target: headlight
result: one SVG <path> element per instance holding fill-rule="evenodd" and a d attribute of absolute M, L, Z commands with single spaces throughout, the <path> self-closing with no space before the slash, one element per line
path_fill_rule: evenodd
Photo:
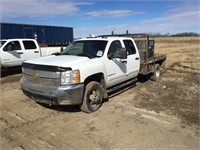
<path fill-rule="evenodd" d="M 75 83 L 80 83 L 80 74 L 79 70 L 71 70 L 73 71 L 69 71 L 61 72 L 61 85 L 63 85 Z"/>

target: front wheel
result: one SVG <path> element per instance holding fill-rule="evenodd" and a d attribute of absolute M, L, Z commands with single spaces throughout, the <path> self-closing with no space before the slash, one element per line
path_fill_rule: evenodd
<path fill-rule="evenodd" d="M 95 81 L 92 81 L 90 82 L 86 85 L 84 95 L 82 104 L 80 105 L 80 109 L 85 112 L 90 113 L 94 112 L 99 109 L 102 104 L 103 100 L 103 92 L 101 86 L 101 84 Z"/>
<path fill-rule="evenodd" d="M 155 66 L 154 72 L 151 74 L 150 79 L 153 81 L 155 81 L 159 79 L 160 78 L 161 70 L 160 66 L 161 65 L 157 64 Z"/>

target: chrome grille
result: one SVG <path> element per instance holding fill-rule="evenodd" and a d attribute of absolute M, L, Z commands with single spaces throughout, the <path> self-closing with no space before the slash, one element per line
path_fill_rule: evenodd
<path fill-rule="evenodd" d="M 35 70 L 28 68 L 22 68 L 22 70 L 24 74 L 33 75 L 35 74 L 40 77 L 49 78 L 60 78 L 60 72 L 45 71 L 41 70 Z"/>
<path fill-rule="evenodd" d="M 25 81 L 31 83 L 40 85 L 45 86 L 59 86 L 60 84 L 60 72 L 55 72 L 42 70 L 38 70 L 27 68 L 22 68 L 23 76 Z"/>
<path fill-rule="evenodd" d="M 27 83 L 28 82 L 35 84 L 46 86 L 59 86 L 60 84 L 60 79 L 58 78 L 47 78 L 41 77 L 37 76 L 39 77 L 34 77 L 31 75 L 23 74 L 24 79 Z"/>

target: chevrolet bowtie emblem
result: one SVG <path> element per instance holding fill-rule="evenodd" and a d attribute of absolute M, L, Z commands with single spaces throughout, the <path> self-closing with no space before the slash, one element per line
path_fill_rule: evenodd
<path fill-rule="evenodd" d="M 38 75 L 37 74 L 33 74 L 32 77 L 34 79 L 38 78 Z"/>

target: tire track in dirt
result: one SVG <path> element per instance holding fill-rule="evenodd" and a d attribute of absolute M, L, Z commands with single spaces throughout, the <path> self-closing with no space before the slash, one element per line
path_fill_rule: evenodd
<path fill-rule="evenodd" d="M 12 145 L 17 147 L 21 147 L 22 149 L 26 149 L 23 145 L 19 146 L 20 143 L 24 143 L 21 141 L 25 141 L 27 140 L 26 137 L 29 136 L 30 133 L 29 130 L 38 126 L 44 122 L 48 122 L 48 120 L 52 118 L 57 117 L 63 113 L 56 111 L 55 112 L 51 112 L 46 115 L 31 121 L 27 121 L 24 119 L 22 120 L 20 116 L 21 115 L 16 115 L 13 113 L 7 113 L 10 114 L 14 117 L 15 117 L 21 121 L 15 125 L 8 126 L 8 127 L 3 129 L 1 132 L 1 137 L 3 137 L 4 141 L 8 141 L 5 143 L 8 143 Z M 55 149 L 55 147 L 47 141 L 43 140 L 39 138 L 35 138 L 37 139 L 33 139 L 31 142 L 36 145 L 41 145 L 41 149 L 42 147 L 42 146 L 47 148 L 48 149 Z M 33 134 L 32 136 L 34 137 L 35 135 Z M 37 149 L 40 147 L 36 148 Z"/>
<path fill-rule="evenodd" d="M 37 119 L 32 121 L 27 121 L 26 123 L 26 120 L 22 119 L 24 120 L 20 119 L 20 120 L 24 121 L 21 123 L 16 124 L 18 125 L 13 125 L 7 128 L 3 129 L 3 132 L 5 132 L 9 130 L 15 130 L 19 128 L 26 128 L 28 126 L 34 126 L 36 124 L 41 123 L 46 121 L 50 118 L 55 117 L 61 114 L 61 112 L 52 112 L 54 113 L 49 113 L 48 115 L 38 118 Z M 23 118 L 18 115 L 13 116 L 16 117 L 17 119 L 19 118 Z M 11 114 L 10 112 L 9 114 Z"/>

